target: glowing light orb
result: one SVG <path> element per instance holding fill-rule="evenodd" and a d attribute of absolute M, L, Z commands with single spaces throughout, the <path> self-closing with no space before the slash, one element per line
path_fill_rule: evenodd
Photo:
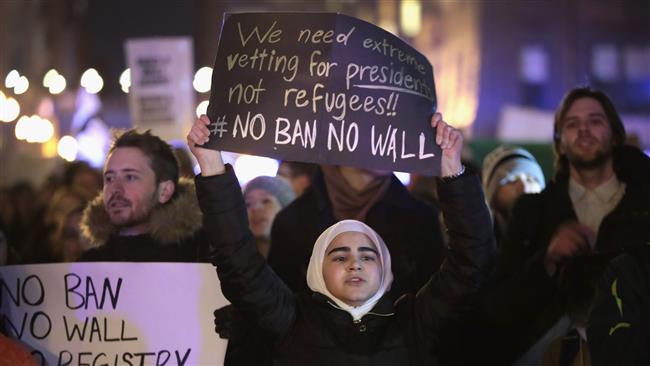
<path fill-rule="evenodd" d="M 61 138 L 58 143 L 57 147 L 57 151 L 59 155 L 64 159 L 71 162 L 75 160 L 77 155 L 78 149 L 78 145 L 77 141 L 74 137 L 66 135 Z"/>
<path fill-rule="evenodd" d="M 205 100 L 201 102 L 197 105 L 196 112 L 197 117 L 199 117 L 202 115 L 207 114 L 207 109 L 209 104 L 209 100 Z"/>
<path fill-rule="evenodd" d="M 279 165 L 277 160 L 269 158 L 249 155 L 241 155 L 236 160 L 234 166 L 235 171 L 240 183 L 242 186 L 255 177 L 264 175 L 267 176 L 275 176 Z"/>
<path fill-rule="evenodd" d="M 193 82 L 193 86 L 196 91 L 202 93 L 210 91 L 213 69 L 210 67 L 201 67 L 195 74 Z"/>
<path fill-rule="evenodd" d="M 93 94 L 97 94 L 102 89 L 104 84 L 103 80 L 99 74 L 94 68 L 90 68 L 83 73 L 81 77 L 80 85 L 85 88 L 88 93 Z"/>
<path fill-rule="evenodd" d="M 125 93 L 128 93 L 131 85 L 131 72 L 130 68 L 128 68 L 122 72 L 119 78 L 119 82 L 121 86 L 121 90 Z"/>
<path fill-rule="evenodd" d="M 19 116 L 20 112 L 20 106 L 16 99 L 10 97 L 5 99 L 3 95 L 0 99 L 0 121 L 8 123 L 14 121 Z"/>

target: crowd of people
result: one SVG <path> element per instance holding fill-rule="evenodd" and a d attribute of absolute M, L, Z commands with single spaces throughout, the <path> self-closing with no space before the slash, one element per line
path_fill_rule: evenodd
<path fill-rule="evenodd" d="M 215 264 L 223 293 L 232 305 L 214 310 L 215 331 L 229 340 L 225 365 L 317 364 L 428 365 L 650 365 L 650 158 L 637 148 L 627 145 L 624 124 L 607 94 L 584 86 L 569 91 L 556 110 L 552 138 L 556 159 L 555 176 L 546 178 L 534 155 L 519 146 L 500 146 L 485 157 L 481 169 L 471 169 L 461 158 L 464 136 L 435 113 L 431 120 L 441 152 L 441 176 L 417 181 L 417 189 L 405 187 L 392 173 L 355 167 L 282 162 L 277 177 L 257 177 L 241 188 L 232 167 L 223 163 L 220 152 L 200 147 L 211 138 L 207 115 L 196 120 L 187 137 L 188 147 L 200 165 L 200 175 L 180 172 L 178 152 L 152 133 L 130 130 L 115 137 L 101 174 L 83 163 L 68 163 L 62 174 L 50 177 L 39 191 L 24 183 L 0 190 L 0 265 L 81 261 L 202 262 Z"/>

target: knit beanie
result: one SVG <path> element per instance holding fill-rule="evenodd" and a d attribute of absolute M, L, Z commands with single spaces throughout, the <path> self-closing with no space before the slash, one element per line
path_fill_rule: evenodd
<path fill-rule="evenodd" d="M 500 146 L 489 153 L 483 160 L 482 173 L 483 186 L 487 202 L 491 204 L 497 191 L 498 187 L 504 184 L 517 176 L 524 174 L 534 178 L 539 184 L 542 190 L 545 186 L 545 179 L 541 168 L 535 158 L 526 150 L 520 147 Z"/>
<path fill-rule="evenodd" d="M 285 207 L 295 198 L 295 193 L 292 188 L 287 182 L 280 178 L 268 176 L 258 176 L 247 183 L 244 190 L 244 196 L 246 196 L 248 192 L 258 189 L 265 190 L 274 196 L 279 202 L 283 209 Z"/>

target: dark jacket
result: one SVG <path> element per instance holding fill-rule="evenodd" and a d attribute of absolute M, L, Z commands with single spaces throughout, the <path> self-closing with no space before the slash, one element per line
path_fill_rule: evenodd
<path fill-rule="evenodd" d="M 204 217 L 204 226 L 210 238 L 211 257 L 220 279 L 223 293 L 244 316 L 259 326 L 261 334 L 274 346 L 274 364 L 301 365 L 315 364 L 326 365 L 393 365 L 414 364 L 435 365 L 441 335 L 439 330 L 456 319 L 458 311 L 484 283 L 488 263 L 493 259 L 494 245 L 489 215 L 483 199 L 480 183 L 475 175 L 465 176 L 440 184 L 441 205 L 449 226 L 452 250 L 440 269 L 417 294 L 405 295 L 396 302 L 387 293 L 370 312 L 354 323 L 348 313 L 336 307 L 322 295 L 315 293 L 294 294 L 271 269 L 258 252 L 248 226 L 245 203 L 232 168 L 228 165 L 226 174 L 207 178 L 196 177 L 197 192 Z"/>
<path fill-rule="evenodd" d="M 84 212 L 81 224 L 82 232 L 96 247 L 84 252 L 77 261 L 84 262 L 105 261 L 150 262 L 208 262 L 206 236 L 201 228 L 202 217 L 196 198 L 194 186 L 191 180 L 181 179 L 177 188 L 177 196 L 170 202 L 156 209 L 150 220 L 151 228 L 151 233 L 133 236 L 117 236 L 117 228 L 112 225 L 103 205 L 103 193 L 88 205 Z"/>
<path fill-rule="evenodd" d="M 444 246 L 435 208 L 429 206 L 411 196 L 398 179 L 394 175 L 389 188 L 381 199 L 370 209 L 364 222 L 378 233 L 386 243 L 391 254 L 394 279 L 391 291 L 397 295 L 418 290 L 438 268 L 444 257 Z M 312 180 L 312 184 L 304 194 L 278 213 L 272 226 L 271 245 L 268 262 L 281 279 L 293 290 L 299 292 L 307 289 L 306 280 L 306 271 L 314 243 L 321 233 L 336 222 L 320 168 Z"/>
<path fill-rule="evenodd" d="M 564 266 L 560 267 L 554 277 L 547 276 L 544 266 L 546 251 L 555 232 L 565 222 L 577 220 L 568 191 L 569 175 L 557 175 L 540 194 L 523 195 L 515 205 L 503 244 L 499 252 L 495 283 L 488 288 L 481 318 L 485 328 L 476 327 L 486 332 L 479 334 L 479 339 L 488 339 L 481 344 L 488 349 L 499 349 L 490 354 L 497 358 L 491 361 L 506 365 L 514 361 L 530 347 L 564 315 L 576 295 L 587 298 L 592 293 L 609 260 L 635 244 L 650 240 L 650 159 L 637 149 L 629 147 L 618 147 L 614 153 L 614 167 L 618 179 L 626 184 L 625 194 L 615 209 L 604 217 L 597 234 L 596 248 L 599 254 L 594 256 L 580 256 L 569 259 Z M 567 285 L 565 274 L 583 277 L 583 286 L 575 283 Z M 576 294 L 576 290 L 587 292 Z"/>
<path fill-rule="evenodd" d="M 588 328 L 588 338 L 593 366 L 624 365 L 650 365 L 650 241 L 615 259 L 609 265 L 599 294 L 592 310 Z"/>

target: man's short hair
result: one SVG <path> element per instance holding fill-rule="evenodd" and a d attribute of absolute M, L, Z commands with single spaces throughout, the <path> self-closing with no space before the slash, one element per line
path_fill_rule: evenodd
<path fill-rule="evenodd" d="M 553 138 L 556 158 L 556 169 L 559 171 L 564 171 L 568 173 L 568 162 L 565 156 L 561 155 L 559 151 L 561 136 L 561 132 L 564 120 L 568 111 L 576 100 L 587 97 L 594 99 L 600 103 L 604 111 L 612 131 L 612 147 L 620 146 L 624 144 L 626 137 L 626 132 L 622 121 L 612 102 L 606 94 L 601 91 L 588 87 L 577 87 L 568 92 L 563 99 L 555 114 Z"/>
<path fill-rule="evenodd" d="M 152 134 L 150 130 L 140 133 L 135 129 L 130 129 L 115 138 L 109 150 L 109 154 L 118 148 L 125 147 L 132 147 L 137 148 L 143 152 L 150 160 L 150 165 L 155 174 L 156 184 L 164 181 L 171 180 L 177 187 L 179 178 L 179 165 L 176 157 L 170 145 L 159 137 Z"/>

